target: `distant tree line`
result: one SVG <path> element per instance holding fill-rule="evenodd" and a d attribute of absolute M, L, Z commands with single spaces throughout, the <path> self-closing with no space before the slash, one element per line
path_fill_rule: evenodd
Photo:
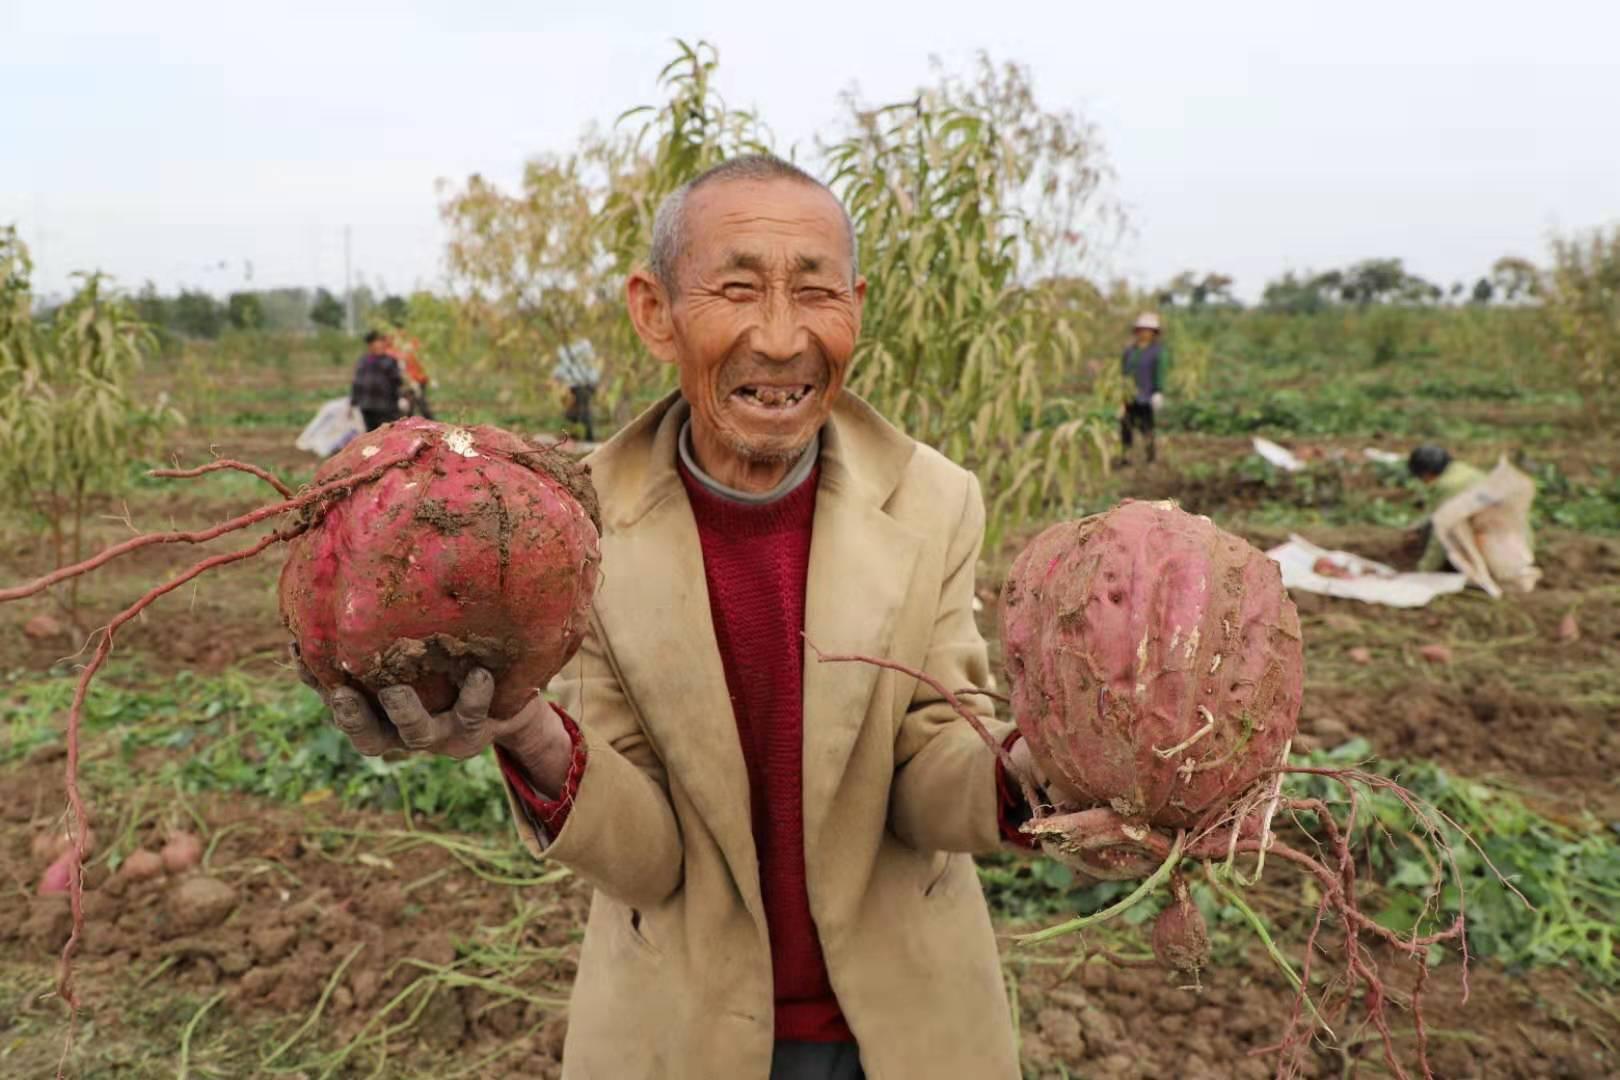
<path fill-rule="evenodd" d="M 323 329 L 337 330 L 343 328 L 347 314 L 344 299 L 325 288 L 310 289 L 298 287 L 233 292 L 222 298 L 203 290 L 184 288 L 172 294 L 161 294 L 150 281 L 130 299 L 137 316 L 164 337 L 211 340 L 228 331 L 308 332 Z M 407 306 L 406 298 L 391 294 L 380 295 L 362 285 L 353 291 L 357 328 L 363 329 L 369 319 L 379 317 L 395 324 L 404 320 Z"/>
<path fill-rule="evenodd" d="M 1305 314 L 1337 307 L 1365 307 L 1374 305 L 1513 304 L 1540 300 L 1542 272 L 1530 261 L 1510 254 L 1495 261 L 1489 272 L 1470 285 L 1458 280 L 1447 289 L 1407 270 L 1401 258 L 1369 258 L 1338 270 L 1289 272 L 1265 285 L 1258 307 L 1266 310 Z M 1233 278 L 1223 273 L 1183 271 L 1155 291 L 1161 306 L 1195 310 L 1242 305 L 1232 294 Z"/>

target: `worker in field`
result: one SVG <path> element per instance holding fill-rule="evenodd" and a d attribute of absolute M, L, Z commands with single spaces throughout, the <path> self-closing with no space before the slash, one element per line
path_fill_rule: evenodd
<path fill-rule="evenodd" d="M 366 348 L 356 365 L 351 386 L 350 404 L 361 411 L 368 432 L 400 418 L 405 408 L 405 381 L 401 365 L 390 353 L 387 336 L 373 329 L 364 338 Z"/>
<path fill-rule="evenodd" d="M 1425 445 L 1412 450 L 1408 462 L 1409 473 L 1431 489 L 1429 504 L 1431 513 L 1453 497 L 1484 481 L 1487 475 L 1481 470 L 1465 462 L 1454 459 L 1446 449 L 1433 445 Z M 1432 526 L 1426 524 L 1428 538 L 1424 552 L 1417 568 L 1420 572 L 1442 572 L 1450 569 L 1449 559 L 1444 546 Z"/>
<path fill-rule="evenodd" d="M 677 369 L 679 386 L 586 457 L 602 511 L 602 573 L 582 651 L 553 683 L 557 705 L 537 694 L 512 717 L 491 716 L 492 674 L 469 672 L 455 708 L 433 715 L 409 686 L 381 688 L 376 705 L 346 687 L 325 692 L 337 726 L 367 755 L 403 748 L 465 759 L 496 744 L 520 837 L 531 853 L 570 870 L 595 889 L 569 1005 L 562 1080 L 1018 1080 L 1014 1029 L 992 924 L 971 855 L 1031 845 L 1017 827 L 1031 815 L 1019 784 L 1042 782 L 1028 744 L 979 697 L 971 705 L 1009 756 L 1006 765 L 930 685 L 864 664 L 815 664 L 807 642 L 915 666 L 946 687 L 989 685 L 989 653 L 972 614 L 986 512 L 976 476 L 905 434 L 844 387 L 857 349 L 866 290 L 849 213 L 827 187 L 792 164 L 766 155 L 727 161 L 673 192 L 656 211 L 650 257 L 628 279 L 628 316 L 649 353 Z"/>
<path fill-rule="evenodd" d="M 1133 340 L 1123 354 L 1121 369 L 1126 385 L 1124 406 L 1121 418 L 1122 455 L 1119 464 L 1126 467 L 1130 464 L 1134 433 L 1141 432 L 1146 446 L 1146 459 L 1151 464 L 1156 458 L 1155 417 L 1164 404 L 1163 386 L 1169 360 L 1161 339 L 1161 321 L 1156 313 L 1141 313 L 1133 326 Z"/>
<path fill-rule="evenodd" d="M 601 369 L 594 361 L 594 348 L 588 340 L 582 340 L 558 348 L 559 360 L 553 371 L 553 378 L 566 392 L 564 419 L 578 426 L 586 443 L 595 443 L 592 403 L 601 378 Z"/>
<path fill-rule="evenodd" d="M 403 368 L 405 396 L 407 400 L 406 412 L 410 415 L 417 416 L 430 420 L 434 418 L 427 394 L 430 378 L 420 358 L 421 347 L 418 339 L 400 332 L 387 335 L 385 351 L 399 361 Z"/>

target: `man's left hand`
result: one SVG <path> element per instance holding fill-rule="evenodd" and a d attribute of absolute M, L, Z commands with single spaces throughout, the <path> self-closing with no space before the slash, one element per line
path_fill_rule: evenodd
<path fill-rule="evenodd" d="M 1162 409 L 1165 403 L 1165 398 L 1163 392 L 1156 392 L 1151 395 L 1150 403 L 1152 410 L 1156 413 Z"/>
<path fill-rule="evenodd" d="M 1044 771 L 1035 758 L 1029 742 L 1026 738 L 1019 738 L 1008 751 L 1015 780 L 1029 785 L 1040 791 L 1045 789 L 1047 781 Z"/>

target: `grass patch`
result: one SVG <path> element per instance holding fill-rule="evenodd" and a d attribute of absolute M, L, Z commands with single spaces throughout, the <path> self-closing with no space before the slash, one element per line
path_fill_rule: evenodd
<path fill-rule="evenodd" d="M 361 756 L 328 720 L 318 696 L 293 680 L 248 675 L 238 671 L 208 677 L 185 672 L 156 683 L 141 681 L 130 666 L 112 669 L 92 687 L 85 709 L 86 732 L 99 737 L 100 752 L 89 755 L 85 773 L 96 786 L 134 783 L 182 792 L 225 791 L 255 795 L 282 802 L 310 804 L 331 800 L 347 808 L 399 811 L 408 805 L 443 829 L 487 834 L 509 830 L 503 783 L 492 754 L 461 762 L 426 755 L 389 760 Z M 73 689 L 72 679 L 14 676 L 0 684 L 5 696 L 0 708 L 0 764 L 18 761 L 44 745 L 59 742 Z M 138 755 L 149 749 L 168 750 L 154 772 L 134 769 Z"/>

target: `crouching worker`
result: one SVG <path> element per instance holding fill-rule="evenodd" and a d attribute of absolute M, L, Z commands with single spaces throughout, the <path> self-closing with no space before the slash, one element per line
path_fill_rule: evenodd
<path fill-rule="evenodd" d="M 966 723 L 918 681 L 864 664 L 818 664 L 807 645 L 886 658 L 926 670 L 948 687 L 990 685 L 987 650 L 973 619 L 974 580 L 985 520 L 976 478 L 901 432 L 845 389 L 866 295 L 848 214 L 826 187 L 787 162 L 747 156 L 720 165 L 671 195 L 657 213 L 649 262 L 628 279 L 628 310 L 648 351 L 677 368 L 680 386 L 587 458 L 602 506 L 604 573 L 583 651 L 558 680 L 559 708 L 536 697 L 514 717 L 487 717 L 491 678 L 474 671 L 453 711 L 429 716 L 409 688 L 383 689 L 378 712 L 353 691 L 328 694 L 337 725 L 366 754 L 401 747 L 467 758 L 494 743 L 523 838 L 535 855 L 573 869 L 596 888 L 572 994 L 562 1075 L 570 1080 L 906 1080 L 923 1077 L 1017 1080 L 1013 1029 L 990 919 L 970 855 L 1021 843 L 1019 779 L 1040 782 L 1027 747 L 978 697 L 975 706 L 1012 753 L 1014 777 Z"/>
<path fill-rule="evenodd" d="M 1424 527 L 1427 537 L 1426 546 L 1417 568 L 1419 572 L 1444 572 L 1453 570 L 1446 550 L 1432 523 L 1432 513 L 1453 497 L 1484 481 L 1487 475 L 1481 470 L 1465 462 L 1452 458 L 1448 451 L 1438 445 L 1419 446 L 1411 452 L 1408 461 L 1408 472 L 1430 489 L 1429 501 L 1430 519 L 1426 520 Z"/>
<path fill-rule="evenodd" d="M 1502 596 L 1504 588 L 1532 592 L 1543 574 L 1535 564 L 1531 517 L 1535 491 L 1534 480 L 1502 458 L 1490 473 L 1451 458 L 1443 448 L 1427 446 L 1413 450 L 1409 460 L 1409 471 L 1433 488 L 1426 528 L 1428 535 L 1424 553 L 1418 568 L 1422 571 L 1457 571 L 1495 598 Z"/>

